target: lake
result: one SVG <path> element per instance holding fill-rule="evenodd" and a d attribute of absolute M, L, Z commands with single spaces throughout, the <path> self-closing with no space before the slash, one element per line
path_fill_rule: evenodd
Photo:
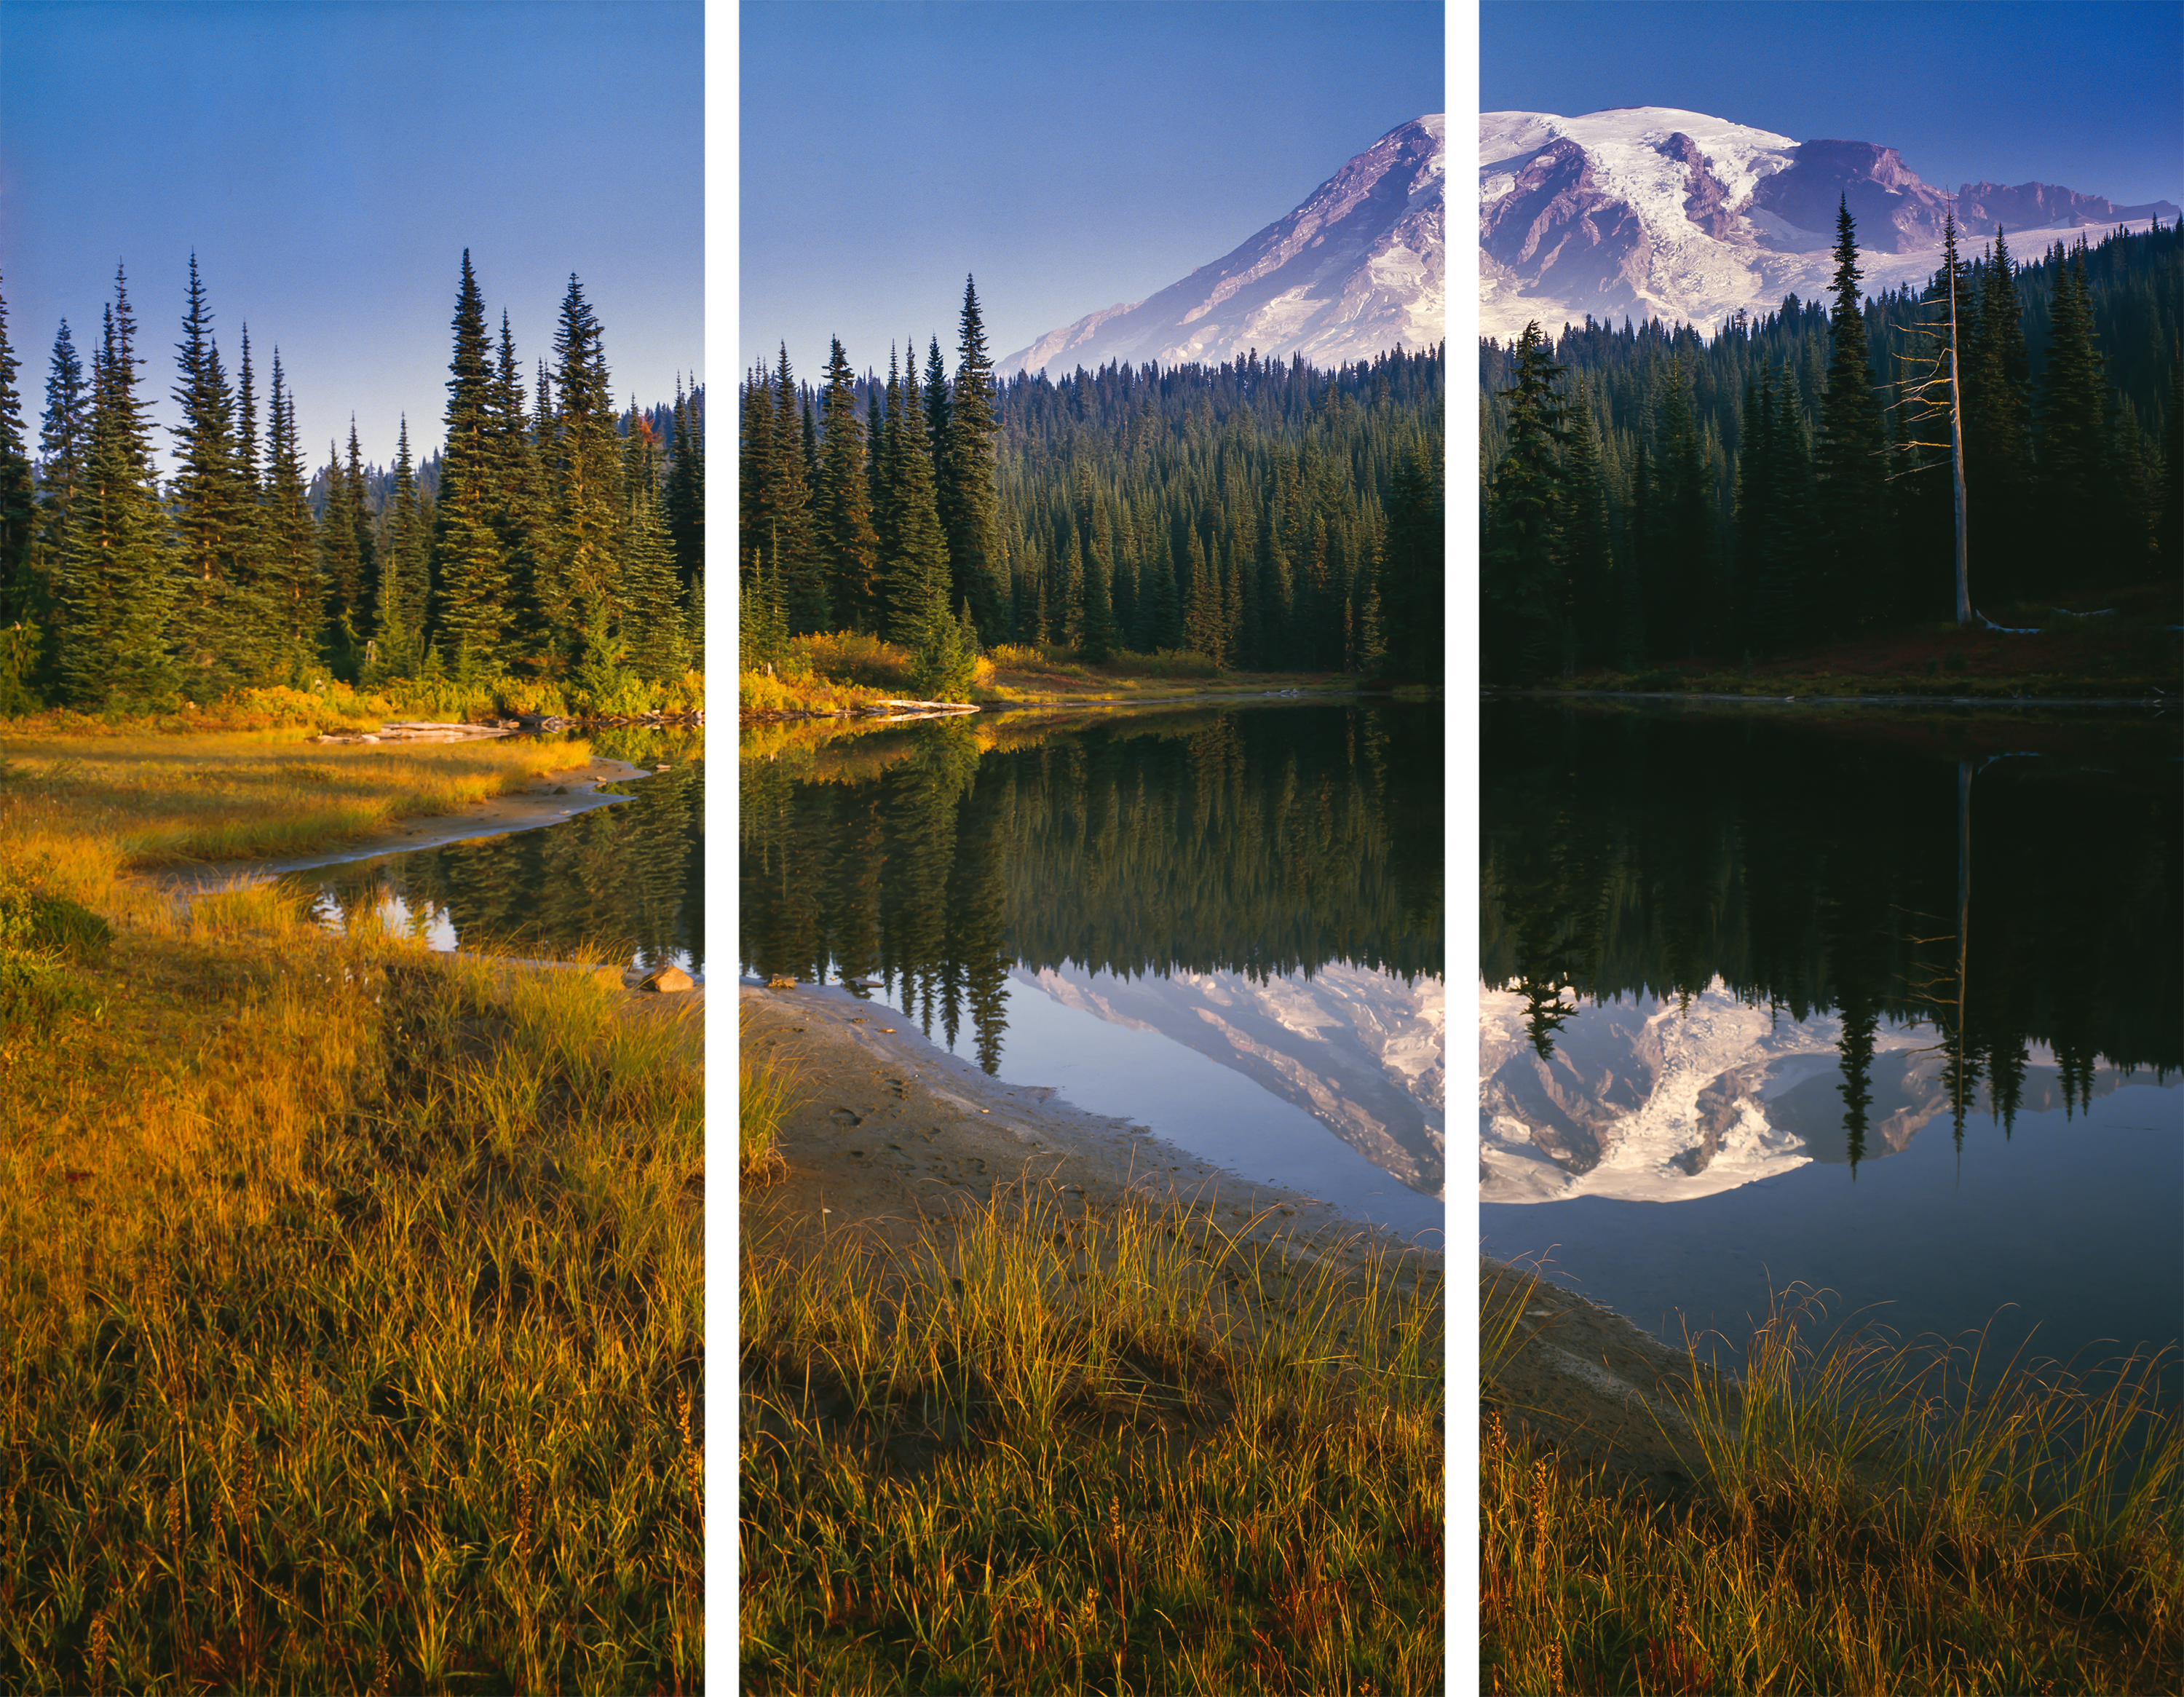
<path fill-rule="evenodd" d="M 314 868 L 282 879 L 327 923 L 340 926 L 358 912 L 376 910 L 394 926 L 423 935 L 435 949 L 490 949 L 495 952 L 551 954 L 591 947 L 643 970 L 674 964 L 702 982 L 704 975 L 704 775 L 702 734 L 685 731 L 606 731 L 577 734 L 599 755 L 654 770 L 649 776 L 601 786 L 601 793 L 627 798 L 549 826 Z"/>
<path fill-rule="evenodd" d="M 1991 1323 L 1997 1344 L 2086 1366 L 2137 1345 L 2174 1345 L 2184 1331 L 2184 874 L 2177 720 L 2135 712 L 1488 703 L 1481 709 L 1481 1237 L 1489 1255 L 1546 1256 L 1549 1273 L 1670 1338 L 1718 1328 L 1739 1343 L 1774 1292 L 1798 1283 L 1830 1291 L 1829 1313 L 1952 1340 Z"/>
<path fill-rule="evenodd" d="M 1054 1087 L 1079 1108 L 1129 1119 L 1248 1179 L 1304 1191 L 1359 1218 L 1440 1245 L 1445 1179 L 1443 718 L 1438 704 L 1236 705 L 1107 713 L 1059 724 L 1051 715 L 989 714 L 872 731 L 818 745 L 748 733 L 740 767 L 739 956 L 746 974 L 843 983 L 905 1014 L 930 1038 L 1011 1082 Z"/>

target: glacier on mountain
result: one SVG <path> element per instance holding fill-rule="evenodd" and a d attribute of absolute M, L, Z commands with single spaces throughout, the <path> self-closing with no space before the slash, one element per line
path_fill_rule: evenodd
<path fill-rule="evenodd" d="M 1846 201 L 1855 221 L 1866 292 L 1921 283 L 1938 269 L 1943 216 L 1954 210 L 1968 253 L 2001 224 L 2020 257 L 2029 258 L 2087 224 L 2137 225 L 2179 210 L 2166 201 L 2131 208 L 2048 185 L 1968 184 L 1953 198 L 1922 182 L 1891 147 L 1848 140 L 1804 141 L 1687 110 L 1644 106 L 1571 116 L 1532 112 L 1486 112 L 1479 118 L 1481 334 L 1513 341 L 1530 320 L 1552 331 L 1589 316 L 1605 321 L 1660 317 L 1713 330 L 1737 313 L 1772 312 L 1791 292 L 1808 300 L 1825 298 L 1832 275 L 1835 209 Z M 2048 217 L 2048 225 L 2019 229 L 2018 216 Z"/>
<path fill-rule="evenodd" d="M 1142 301 L 1111 306 L 1048 334 L 995 364 L 1003 378 L 1028 370 L 1061 377 L 1078 366 L 1224 362 L 1253 351 L 1268 359 L 1300 355 L 1321 368 L 1373 359 L 1399 346 L 1418 352 L 1443 341 L 1446 333 L 1445 114 L 1429 114 L 1396 127 L 1347 163 L 1292 212 L 1263 228 L 1227 255 Z"/>

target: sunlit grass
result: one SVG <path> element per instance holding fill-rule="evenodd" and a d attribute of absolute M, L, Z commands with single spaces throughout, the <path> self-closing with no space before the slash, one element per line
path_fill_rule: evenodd
<path fill-rule="evenodd" d="M 783 1063 L 756 1059 L 738 1051 L 738 1173 L 744 1182 L 762 1184 L 779 1172 L 784 1163 L 778 1146 L 781 1122 L 794 1101 L 797 1081 L 792 1071 Z"/>
<path fill-rule="evenodd" d="M 1873 1332 L 1845 1332 L 1816 1349 L 1804 1337 L 1818 1311 L 1809 1302 L 1783 1302 L 1754 1336 L 1736 1381 L 1694 1365 L 1672 1408 L 1688 1424 L 1702 1493 L 1676 1510 L 1649 1506 L 1598 1473 L 1564 1465 L 1489 1415 L 1482 1447 L 1482 1687 L 1501 1694 L 1619 1689 L 1641 1692 L 2150 1693 L 2184 1689 L 2184 1429 L 2156 1394 L 2164 1361 L 2138 1356 L 2083 1374 L 1981 1360 L 1981 1347 L 1907 1346 Z M 1489 1293 L 1485 1337 L 1507 1343 L 1508 1296 L 1521 1299 L 1522 1277 Z"/>
<path fill-rule="evenodd" d="M 1084 1216 L 1052 1193 L 1005 1193 L 975 1218 L 932 1227 L 900 1258 L 838 1231 L 817 1254 L 791 1253 L 765 1235 L 743 1246 L 742 1627 L 744 1689 L 754 1691 L 1389 1692 L 1439 1689 L 1443 1669 L 1440 1289 L 1404 1287 L 1387 1266 L 1346 1276 L 1329 1259 L 1226 1235 L 1204 1217 L 1132 1205 Z"/>
<path fill-rule="evenodd" d="M 321 745 L 304 742 L 293 729 L 182 737 L 150 734 L 32 739 L 0 732 L 0 836 L 20 860 L 41 861 L 63 883 L 96 884 L 124 870 L 148 870 L 185 862 L 299 854 L 377 832 L 399 818 L 451 813 L 588 761 L 588 744 L 524 738 L 423 745 Z"/>
<path fill-rule="evenodd" d="M 631 1018 L 588 975 L 438 959 L 369 921 L 330 936 L 273 887 L 176 902 L 119 874 L 158 843 L 239 807 L 283 808 L 297 786 L 369 778 L 410 806 L 522 771 L 492 743 L 364 755 L 311 748 L 331 776 L 298 776 L 295 754 L 265 741 L 166 738 L 157 754 L 120 741 L 0 749 L 0 906 L 14 915 L 0 955 L 31 950 L 68 991 L 41 1023 L 0 1019 L 0 1689 L 77 1692 L 194 1689 L 336 1692 L 694 1689 L 702 1676 L 702 1287 L 695 1177 L 702 1170 L 702 1075 L 692 1027 Z M 387 761 L 426 769 L 404 788 Z"/>

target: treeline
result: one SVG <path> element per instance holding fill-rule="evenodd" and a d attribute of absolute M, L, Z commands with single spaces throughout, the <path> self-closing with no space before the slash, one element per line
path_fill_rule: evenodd
<path fill-rule="evenodd" d="M 327 676 L 374 687 L 403 678 L 476 687 L 500 681 L 554 691 L 604 714 L 641 709 L 651 690 L 702 665 L 703 535 L 702 394 L 677 392 L 666 432 L 646 413 L 614 408 L 600 327 L 573 275 L 561 307 L 552 368 L 541 360 L 528 392 L 504 311 L 495 346 L 467 251 L 455 309 L 444 449 L 421 483 L 404 419 L 390 480 L 366 473 L 355 428 L 317 473 L 307 472 L 280 351 L 274 348 L 263 415 L 247 328 L 231 383 L 193 255 L 176 353 L 171 476 L 156 478 L 136 316 L 120 270 L 87 377 L 65 320 L 54 342 L 37 459 L 30 455 L 0 303 L 0 709 L 157 705 L 263 684 L 306 686 Z"/>
<path fill-rule="evenodd" d="M 1481 346 L 1483 662 L 1489 680 L 1510 681 L 1602 665 L 1628 670 L 1687 657 L 1760 654 L 1904 622 L 1952 618 L 1956 585 L 1947 353 L 1959 352 L 1970 603 L 1981 611 L 2184 579 L 2184 236 L 2178 224 L 2062 248 L 2020 267 L 2001 235 L 1975 259 L 1950 252 L 1930 283 L 1861 300 L 1853 223 L 1840 215 L 1832 308 L 1787 298 L 1779 312 L 1730 321 L 1708 339 L 1688 325 L 1595 324 Z"/>
<path fill-rule="evenodd" d="M 1442 673 L 1445 348 L 1388 356 L 1331 371 L 1255 355 L 1216 366 L 1106 368 L 1052 381 L 1041 374 L 994 381 L 972 287 L 967 286 L 954 379 L 933 337 L 920 377 L 914 342 L 885 381 L 855 376 L 838 340 L 822 391 L 798 384 L 783 351 L 775 370 L 747 373 L 741 399 L 745 632 L 755 654 L 787 635 L 848 627 L 916 647 L 945 622 L 959 643 L 1061 642 L 1089 659 L 1187 647 L 1228 668 L 1342 670 L 1430 679 Z"/>

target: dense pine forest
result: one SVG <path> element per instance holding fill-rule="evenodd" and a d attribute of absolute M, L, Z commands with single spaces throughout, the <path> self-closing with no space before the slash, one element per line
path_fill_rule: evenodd
<path fill-rule="evenodd" d="M 1729 321 L 1708 337 L 1686 325 L 1567 325 L 1558 340 L 1532 326 L 1515 347 L 1481 343 L 1482 660 L 1488 682 L 1513 682 L 1601 667 L 1628 671 L 1694 657 L 1734 659 L 1957 614 L 1948 354 L 1959 355 L 1970 606 L 2003 625 L 2011 609 L 2092 610 L 2116 593 L 2184 583 L 2184 225 L 2115 235 L 2017 263 L 2002 231 L 1975 258 L 1949 250 L 1930 283 L 1862 299 L 1853 220 L 1840 215 L 1831 304 L 1786 298 L 1778 312 Z"/>
<path fill-rule="evenodd" d="M 355 428 L 310 470 L 277 345 L 262 381 L 245 328 L 231 382 L 194 255 L 190 263 L 172 395 L 180 410 L 164 483 L 155 474 L 138 323 L 121 270 L 86 366 L 65 320 L 54 339 L 37 455 L 31 455 L 0 302 L 0 713 L 50 704 L 92 710 L 159 708 L 265 685 L 322 689 L 329 678 L 392 695 L 610 715 L 692 700 L 688 679 L 703 667 L 703 389 L 678 390 L 671 407 L 615 407 L 601 326 L 572 275 L 560 309 L 551 366 L 540 360 L 528 387 L 504 311 L 496 338 L 466 250 L 456 299 L 443 452 L 418 467 L 404 418 L 391 474 L 365 465 Z"/>
<path fill-rule="evenodd" d="M 1085 659 L 1185 648 L 1232 669 L 1362 671 L 1425 681 L 1442 675 L 1445 348 L 1391 354 L 1331 371 L 1255 355 L 1216 366 L 1105 368 L 1053 382 L 1043 375 L 994 380 L 972 281 L 967 282 L 952 381 L 938 341 L 891 351 L 888 377 L 857 376 L 838 340 L 819 390 L 796 379 L 783 348 L 775 370 L 753 369 L 740 387 L 743 632 L 746 666 L 769 662 L 789 637 L 843 628 L 877 635 L 922 654 L 934 688 L 983 647 L 1006 643 L 1064 644 Z"/>

